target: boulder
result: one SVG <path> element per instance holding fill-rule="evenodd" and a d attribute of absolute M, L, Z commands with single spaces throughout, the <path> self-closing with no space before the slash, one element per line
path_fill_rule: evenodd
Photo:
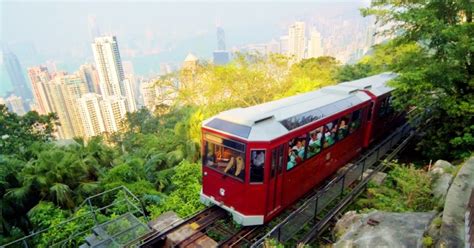
<path fill-rule="evenodd" d="M 440 173 L 442 174 L 437 174 L 433 179 L 432 188 L 432 192 L 435 197 L 440 199 L 444 199 L 452 182 L 453 178 L 452 174 L 446 173 Z"/>
<path fill-rule="evenodd" d="M 375 184 L 378 185 L 382 185 L 382 184 L 387 176 L 387 174 L 383 172 L 376 172 L 374 176 L 372 177 L 370 181 Z M 367 169 L 363 174 L 363 178 L 365 178 L 374 171 L 371 169 Z"/>
<path fill-rule="evenodd" d="M 396 213 L 375 211 L 367 214 L 355 214 L 350 212 L 338 221 L 336 225 L 338 230 L 342 235 L 334 246 L 339 248 L 344 247 L 409 247 L 423 247 L 423 236 L 435 215 L 435 212 L 405 213 Z"/>
<path fill-rule="evenodd" d="M 474 156 L 462 164 L 460 169 L 453 181 L 446 196 L 444 207 L 441 227 L 440 232 L 440 239 L 436 246 L 440 247 L 461 247 L 464 245 L 465 233 L 465 225 L 464 221 L 467 205 L 471 191 L 474 187 Z"/>

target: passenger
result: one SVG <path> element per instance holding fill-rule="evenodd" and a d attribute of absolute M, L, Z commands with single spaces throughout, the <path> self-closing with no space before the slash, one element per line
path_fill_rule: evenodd
<path fill-rule="evenodd" d="M 320 146 L 321 138 L 322 136 L 320 131 L 316 131 L 316 132 L 311 133 L 311 138 L 309 142 L 309 146 L 311 146 L 315 143 L 318 143 L 318 141 Z"/>
<path fill-rule="evenodd" d="M 265 158 L 264 156 L 264 152 L 260 151 L 256 152 L 257 156 L 256 154 L 254 161 L 253 159 L 253 164 L 258 167 L 262 167 L 264 163 Z"/>
<path fill-rule="evenodd" d="M 235 166 L 235 160 L 233 156 L 228 163 L 225 169 L 224 168 L 224 173 L 226 173 Z"/>
<path fill-rule="evenodd" d="M 289 150 L 288 155 L 287 170 L 289 170 L 295 166 L 296 164 L 296 156 L 292 149 L 290 147 Z"/>
<path fill-rule="evenodd" d="M 214 153 L 210 152 L 209 152 L 206 157 L 207 157 L 207 165 L 210 166 L 214 165 L 215 163 L 216 158 L 215 157 Z"/>
<path fill-rule="evenodd" d="M 334 138 L 332 132 L 331 132 L 328 130 L 324 135 L 325 140 L 324 145 L 325 148 L 330 146 L 334 144 L 335 143 Z"/>
<path fill-rule="evenodd" d="M 337 139 L 340 140 L 344 139 L 347 135 L 347 131 L 348 131 L 347 129 L 346 120 L 342 119 L 340 123 L 340 127 L 339 127 L 337 135 Z"/>
<path fill-rule="evenodd" d="M 241 177 L 243 180 L 244 173 L 242 173 L 244 166 L 244 161 L 242 157 L 241 156 L 237 156 L 236 168 L 235 173 L 234 175 L 237 176 Z"/>

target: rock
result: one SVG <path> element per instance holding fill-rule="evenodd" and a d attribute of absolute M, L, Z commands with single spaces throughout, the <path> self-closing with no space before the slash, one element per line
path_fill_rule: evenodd
<path fill-rule="evenodd" d="M 371 179 L 370 181 L 377 185 L 382 185 L 382 184 L 387 176 L 387 174 L 383 172 L 377 172 Z M 369 174 L 373 172 L 373 170 L 371 169 L 367 169 L 363 174 L 363 178 L 366 178 Z"/>
<path fill-rule="evenodd" d="M 432 192 L 434 196 L 440 199 L 444 199 L 452 182 L 453 178 L 452 174 L 446 173 L 441 173 L 436 176 L 433 181 L 432 188 Z"/>
<path fill-rule="evenodd" d="M 335 248 L 348 247 L 359 247 L 363 248 L 368 247 L 423 247 L 423 236 L 435 215 L 435 212 L 407 213 L 395 213 L 375 211 L 370 213 L 356 216 L 352 213 L 349 213 L 346 218 L 341 219 L 341 225 L 338 220 L 339 230 L 346 230 L 334 246 Z"/>
<path fill-rule="evenodd" d="M 338 220 L 335 226 L 334 231 L 336 235 L 336 237 L 340 237 L 343 234 L 348 232 L 348 229 L 356 223 L 360 221 L 361 217 L 356 211 L 348 211 L 343 215 L 341 219 Z"/>
<path fill-rule="evenodd" d="M 440 168 L 441 169 L 446 170 L 444 169 L 452 167 L 454 166 L 450 163 L 444 160 L 437 160 L 433 166 L 432 165 L 432 170 Z"/>
<path fill-rule="evenodd" d="M 440 240 L 437 244 L 437 247 L 463 247 L 465 238 L 464 227 L 464 220 L 467 204 L 471 190 L 474 188 L 474 157 L 472 157 L 464 163 L 458 173 L 448 191 L 445 202 L 440 233 Z"/>

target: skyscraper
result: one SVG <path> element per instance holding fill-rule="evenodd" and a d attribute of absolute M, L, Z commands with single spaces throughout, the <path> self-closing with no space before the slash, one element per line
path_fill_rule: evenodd
<path fill-rule="evenodd" d="M 115 36 L 104 36 L 102 37 L 97 37 L 92 45 L 93 52 L 99 76 L 101 92 L 104 97 L 111 96 L 124 96 L 124 86 L 123 88 L 124 73 L 120 55 L 117 40 Z"/>
<path fill-rule="evenodd" d="M 124 97 L 118 96 L 110 96 L 108 97 L 104 97 L 100 103 L 101 105 L 101 110 L 106 130 L 110 133 L 118 131 L 120 127 L 120 121 L 124 118 L 127 111 L 126 101 Z"/>
<path fill-rule="evenodd" d="M 68 75 L 65 73 L 58 73 L 48 82 L 43 84 L 51 106 L 51 111 L 57 114 L 59 121 L 61 125 L 58 128 L 58 137 L 64 139 L 69 139 L 78 136 L 83 136 L 82 125 L 77 125 L 80 121 L 80 119 L 77 101 L 81 96 L 87 93 L 87 86 L 78 75 Z"/>
<path fill-rule="evenodd" d="M 94 93 L 101 94 L 99 82 L 99 78 L 98 73 L 94 66 L 91 64 L 84 64 L 82 65 L 81 65 L 78 72 L 82 79 L 87 85 L 88 91 Z"/>
<path fill-rule="evenodd" d="M 282 54 L 288 54 L 289 40 L 289 36 L 285 35 L 287 36 L 281 36 L 279 40 L 279 52 Z"/>
<path fill-rule="evenodd" d="M 41 114 L 46 114 L 52 112 L 49 96 L 47 95 L 45 85 L 47 83 L 51 80 L 51 76 L 47 68 L 43 66 L 34 67 L 28 68 L 28 75 L 32 85 L 33 93 L 37 108 L 37 111 Z"/>
<path fill-rule="evenodd" d="M 294 24 L 290 26 L 289 31 L 289 33 L 288 38 L 289 36 L 288 45 L 288 52 L 290 56 L 294 56 L 297 61 L 302 60 L 305 56 L 305 23 L 303 22 L 295 22 Z"/>
<path fill-rule="evenodd" d="M 323 54 L 322 46 L 321 41 L 321 35 L 317 30 L 313 29 L 310 35 L 310 38 L 308 42 L 308 58 L 314 58 L 322 56 Z"/>
<path fill-rule="evenodd" d="M 105 126 L 100 107 L 100 103 L 102 99 L 100 95 L 93 93 L 87 93 L 78 100 L 79 112 L 81 116 L 82 124 L 85 136 L 88 137 L 96 136 L 106 131 Z"/>
<path fill-rule="evenodd" d="M 31 91 L 28 86 L 23 74 L 23 70 L 17 57 L 14 53 L 7 49 L 3 49 L 3 63 L 7 71 L 7 73 L 16 95 L 21 97 L 26 100 L 27 99 L 31 99 L 32 97 Z"/>
<path fill-rule="evenodd" d="M 228 51 L 226 50 L 225 39 L 225 33 L 223 28 L 219 26 L 217 26 L 217 30 L 216 34 L 217 38 L 217 48 L 218 49 L 213 52 L 213 63 L 218 65 L 222 65 L 227 64 L 230 60 L 230 55 Z"/>
<path fill-rule="evenodd" d="M 225 33 L 223 28 L 219 26 L 218 25 L 216 34 L 217 36 L 217 50 L 226 50 L 225 39 Z"/>

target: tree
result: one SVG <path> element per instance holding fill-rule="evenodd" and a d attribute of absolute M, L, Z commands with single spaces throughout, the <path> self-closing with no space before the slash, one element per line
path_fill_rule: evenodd
<path fill-rule="evenodd" d="M 20 116 L 13 112 L 9 112 L 5 105 L 0 105 L 0 154 L 14 154 L 22 156 L 27 152 L 29 146 L 36 142 L 45 142 L 53 139 L 53 133 L 55 129 L 55 126 L 59 124 L 57 115 L 53 113 L 46 115 L 40 115 L 34 111 L 29 112 L 23 116 Z"/>
<path fill-rule="evenodd" d="M 425 119 L 431 119 L 430 124 L 423 128 L 424 138 L 419 145 L 424 153 L 434 158 L 442 158 L 449 159 L 469 155 L 474 148 L 474 38 L 474 25 L 472 21 L 472 13 L 474 4 L 468 0 L 456 0 L 441 1 L 434 0 L 430 1 L 410 1 L 374 2 L 373 6 L 362 11 L 364 15 L 375 15 L 381 23 L 389 24 L 384 34 L 390 34 L 397 35 L 391 43 L 385 48 L 385 52 L 393 52 L 401 48 L 410 48 L 392 58 L 390 69 L 398 73 L 398 77 L 392 83 L 398 89 L 395 93 L 395 102 L 400 108 L 405 109 L 410 106 L 416 106 L 424 115 Z"/>

